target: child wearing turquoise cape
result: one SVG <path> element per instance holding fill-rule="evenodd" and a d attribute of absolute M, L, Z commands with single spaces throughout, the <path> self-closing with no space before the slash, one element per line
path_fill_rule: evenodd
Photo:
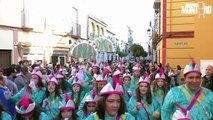
<path fill-rule="evenodd" d="M 89 116 L 86 120 L 121 120 L 134 120 L 135 118 L 131 115 L 128 113 L 126 113 L 126 105 L 122 95 L 123 93 L 123 89 L 121 85 L 117 84 L 116 87 L 117 88 L 113 88 L 111 84 L 109 82 L 101 91 L 101 96 L 98 100 L 97 103 L 97 111 Z"/>
<path fill-rule="evenodd" d="M 83 110 L 81 110 L 78 112 L 77 112 L 79 119 L 80 120 L 84 120 L 91 114 L 95 112 L 96 108 L 96 98 L 98 97 L 93 98 L 93 96 L 88 95 L 85 100 L 85 103 L 82 109 Z"/>

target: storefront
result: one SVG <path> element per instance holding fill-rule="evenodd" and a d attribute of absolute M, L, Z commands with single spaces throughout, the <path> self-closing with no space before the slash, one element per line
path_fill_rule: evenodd
<path fill-rule="evenodd" d="M 24 47 L 23 49 L 23 53 L 22 60 L 25 61 L 26 61 L 30 64 L 35 64 L 33 63 L 40 64 L 44 64 L 45 60 L 45 50 L 44 48 L 36 47 Z"/>
<path fill-rule="evenodd" d="M 51 61 L 54 65 L 58 63 L 58 64 L 65 65 L 66 61 L 67 63 L 68 57 L 68 51 L 57 51 L 59 50 L 55 51 L 57 50 L 53 51 L 53 53 L 51 57 Z"/>

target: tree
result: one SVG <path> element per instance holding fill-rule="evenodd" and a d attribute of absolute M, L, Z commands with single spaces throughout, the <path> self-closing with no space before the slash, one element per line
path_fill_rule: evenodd
<path fill-rule="evenodd" d="M 118 53 L 119 57 L 126 57 L 127 55 L 128 54 L 124 52 L 120 52 Z"/>
<path fill-rule="evenodd" d="M 117 48 L 117 53 L 119 56 L 120 57 L 126 57 L 127 55 L 127 53 L 121 51 L 119 45 Z"/>
<path fill-rule="evenodd" d="M 153 49 L 156 49 L 156 46 L 158 42 L 159 36 L 157 32 L 155 32 L 153 38 L 152 36 L 152 41 Z"/>
<path fill-rule="evenodd" d="M 142 57 L 140 56 L 145 57 L 147 56 L 147 52 L 145 51 L 144 50 L 144 49 L 141 45 L 137 44 L 133 44 L 130 48 L 131 51 L 136 61 L 137 56 L 138 57 Z"/>

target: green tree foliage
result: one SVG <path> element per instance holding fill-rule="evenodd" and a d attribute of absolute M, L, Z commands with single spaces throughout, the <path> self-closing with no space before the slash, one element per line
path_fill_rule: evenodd
<path fill-rule="evenodd" d="M 130 48 L 130 49 L 132 53 L 136 60 L 137 57 L 142 57 L 140 56 L 145 57 L 147 56 L 147 52 L 145 51 L 144 50 L 144 49 L 141 45 L 137 44 L 133 44 Z"/>
<path fill-rule="evenodd" d="M 153 37 L 152 38 L 152 43 L 154 47 L 155 50 L 156 48 L 156 46 L 158 42 L 159 36 L 157 32 L 155 32 Z"/>
<path fill-rule="evenodd" d="M 118 53 L 119 57 L 126 57 L 127 55 L 128 54 L 124 52 L 120 52 Z"/>
<path fill-rule="evenodd" d="M 119 56 L 120 57 L 126 57 L 127 55 L 127 53 L 120 51 L 120 47 L 117 47 L 117 53 Z"/>

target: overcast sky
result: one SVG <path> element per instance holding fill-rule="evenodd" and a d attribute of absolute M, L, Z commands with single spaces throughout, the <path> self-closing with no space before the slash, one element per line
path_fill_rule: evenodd
<path fill-rule="evenodd" d="M 123 39 L 123 40 L 127 40 L 128 36 L 127 35 L 127 24 L 133 31 L 133 37 L 134 43 L 138 43 L 141 44 L 147 51 L 147 44 L 149 37 L 148 39 L 147 31 L 149 24 L 149 20 L 153 21 L 154 16 L 153 9 L 153 0 L 72 0 L 80 5 L 86 12 L 87 12 L 108 24 L 109 29 L 113 31 L 112 32 L 116 33 L 117 37 Z"/>
<path fill-rule="evenodd" d="M 147 34 L 147 30 L 149 25 L 149 21 L 153 21 L 154 15 L 153 4 L 153 0 L 60 0 L 54 1 L 50 0 L 46 0 L 46 2 L 45 0 L 41 6 L 40 4 L 39 4 L 40 8 L 36 7 L 37 11 L 41 9 L 42 6 L 43 5 L 47 15 L 51 16 L 50 13 L 53 13 L 52 17 L 53 16 L 58 16 L 53 19 L 60 19 L 59 15 L 64 17 L 68 17 L 73 14 L 71 13 L 70 13 L 72 6 L 76 7 L 76 8 L 82 12 L 83 12 L 84 16 L 90 14 L 108 24 L 108 28 L 107 29 L 115 33 L 118 39 L 127 40 L 128 38 L 127 30 L 127 26 L 129 26 L 133 31 L 133 37 L 134 43 L 138 43 L 141 44 L 147 51 L 147 43 L 149 39 Z M 37 3 L 41 3 L 37 1 L 44 1 L 42 0 L 35 0 L 35 3 L 31 4 L 33 6 L 28 6 L 32 9 L 34 7 L 35 7 L 36 2 Z M 47 9 L 46 5 L 49 5 Z M 44 13 L 44 10 L 43 12 L 41 11 L 40 13 Z M 51 3 L 49 6 L 50 1 Z M 69 13 L 69 15 L 66 14 Z M 65 11 L 67 12 L 62 12 Z"/>

